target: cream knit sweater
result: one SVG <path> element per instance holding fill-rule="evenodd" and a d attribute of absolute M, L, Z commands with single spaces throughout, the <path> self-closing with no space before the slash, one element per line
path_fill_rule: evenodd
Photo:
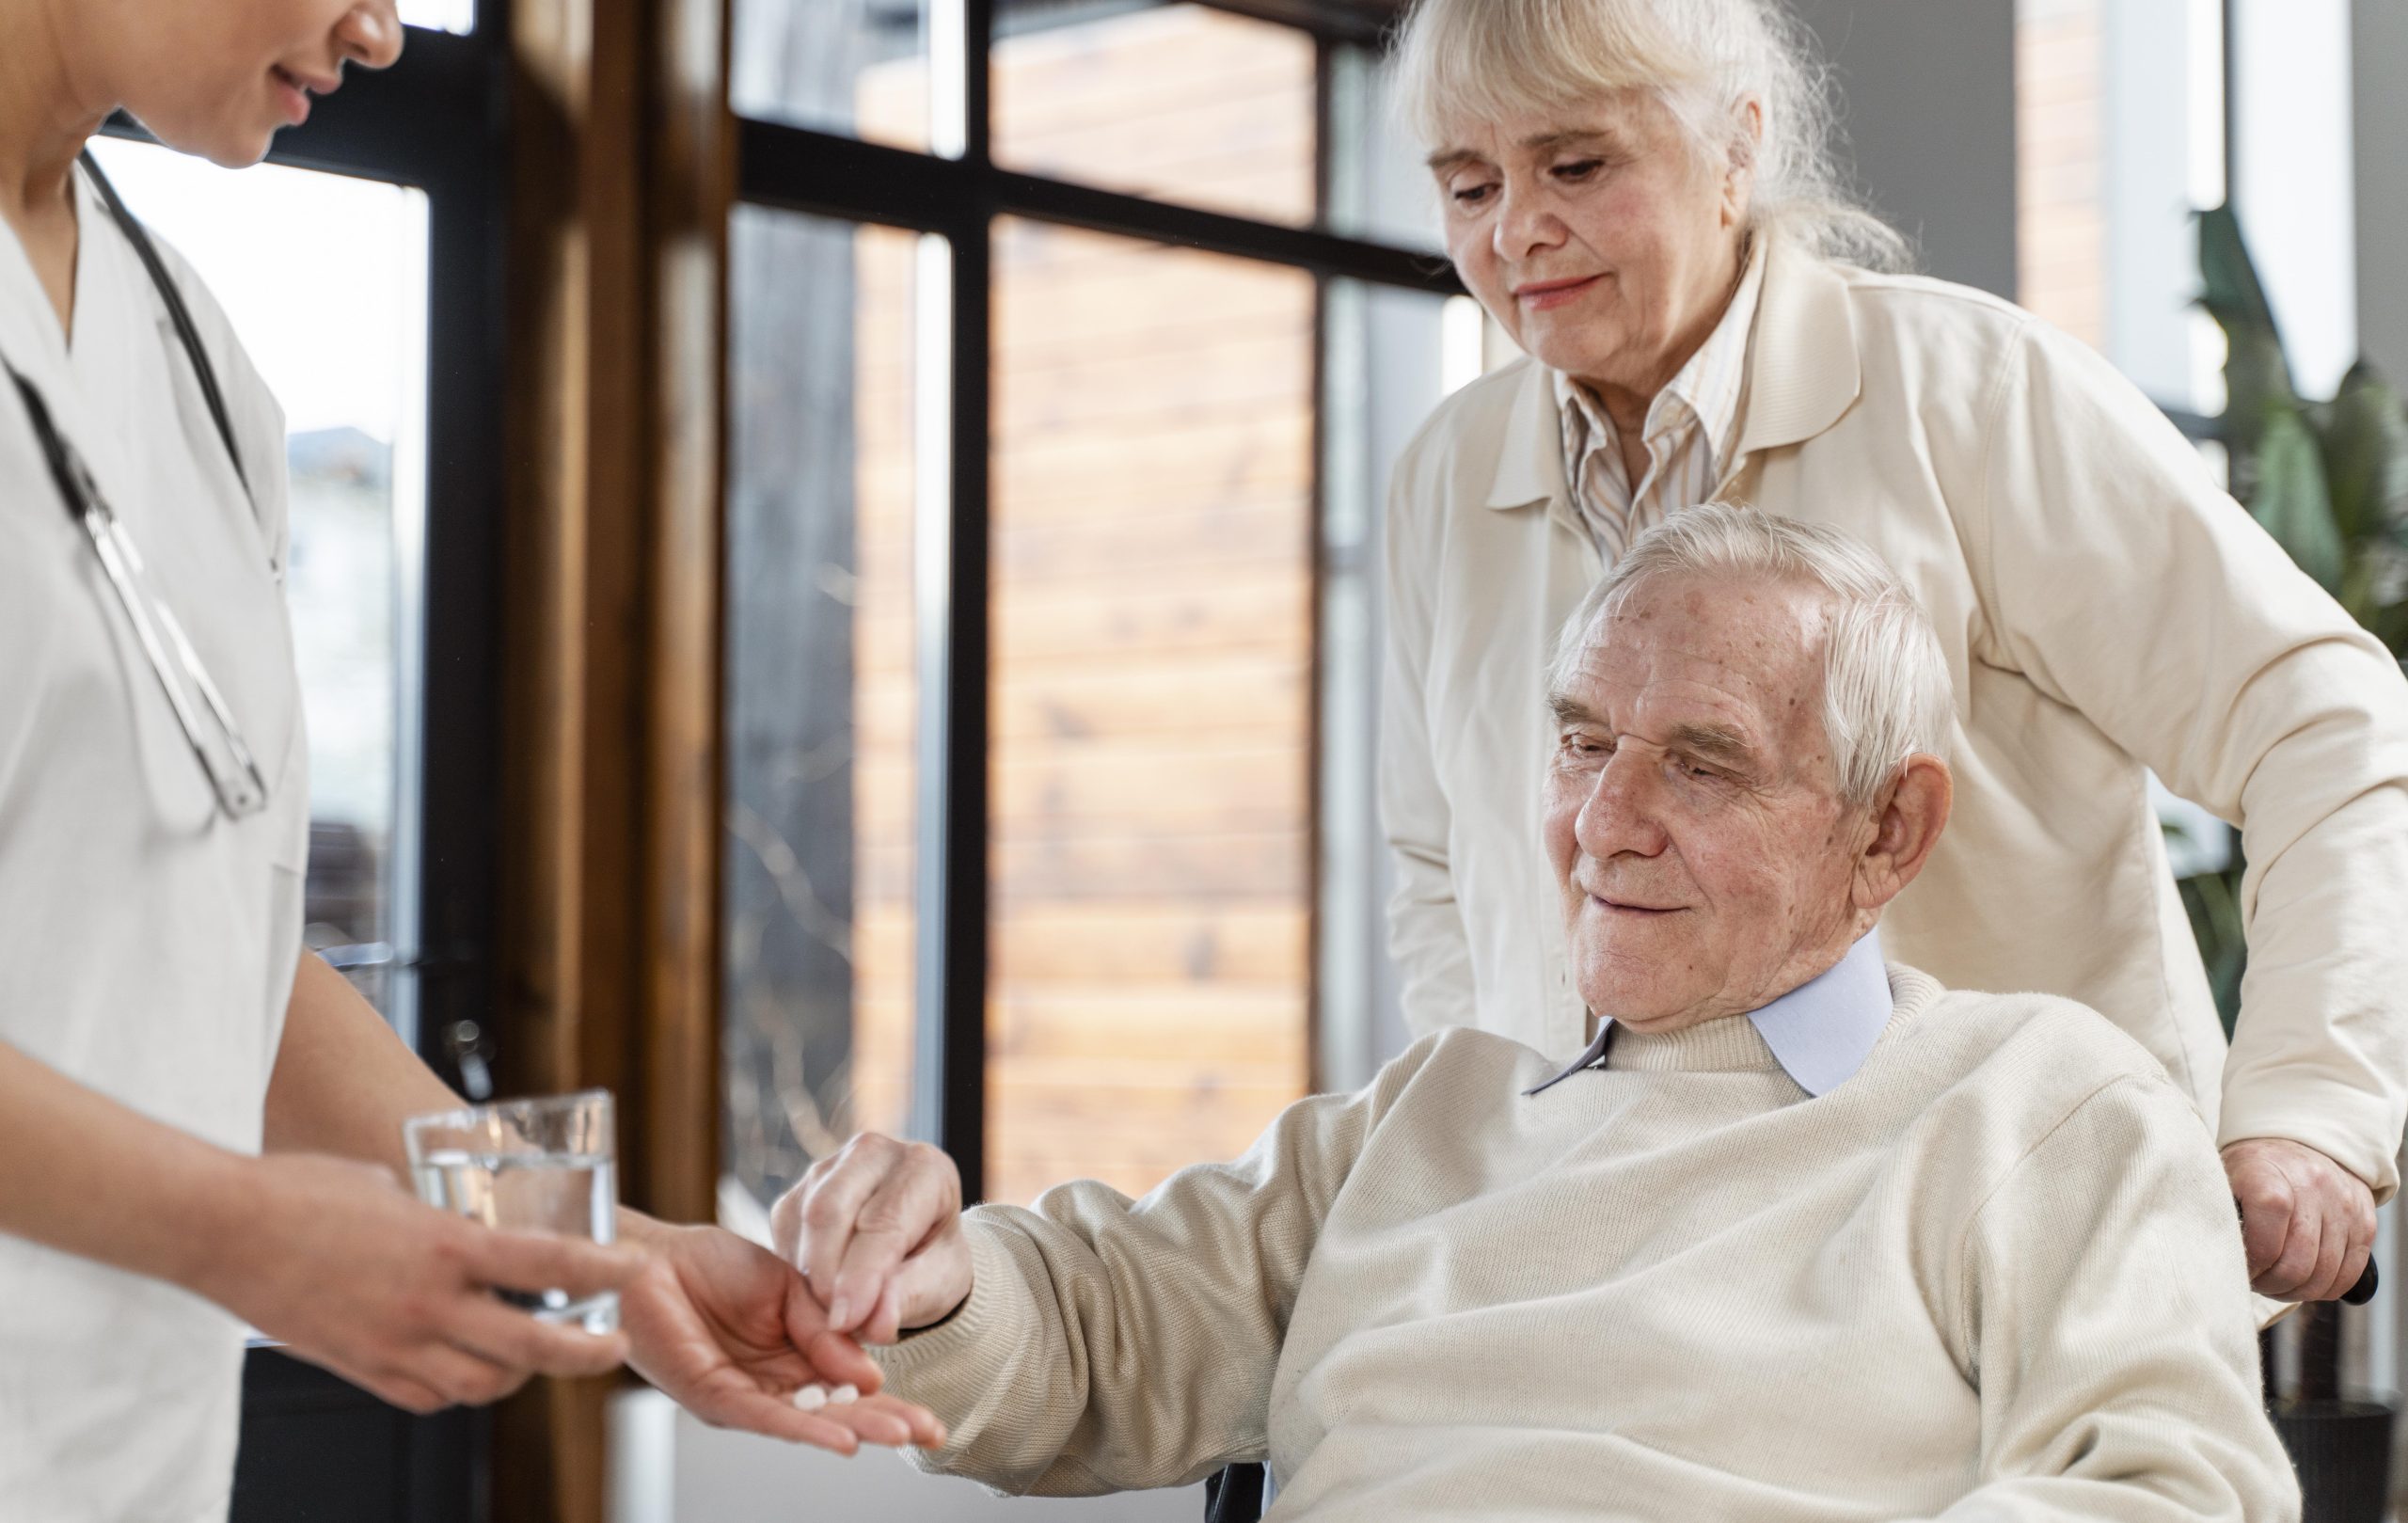
<path fill-rule="evenodd" d="M 1280 1485 L 1272 1519 L 1880 1520 L 2295 1519 L 2300 1505 L 2288 1464 L 2261 1410 L 2242 1251 L 2223 1171 L 2197 1115 L 2146 1053 L 2098 1015 L 2056 998 L 1947 993 L 1924 974 L 1893 966 L 1893 1020 L 1861 1072 L 1819 1100 L 1805 1096 L 1742 1017 L 1660 1038 L 1618 1034 L 1607 1071 L 1579 1073 L 1532 1099 L 1550 1060 L 1494 1035 L 1460 1029 L 1420 1040 L 1361 1092 L 1297 1103 L 1237 1162 L 1187 1168 L 1137 1203 L 1092 1182 L 1054 1188 L 1031 1210 L 981 1206 L 967 1217 L 975 1289 L 952 1319 L 879 1354 L 896 1392 L 929 1404 L 952 1428 L 948 1446 L 915 1462 L 1015 1492 L 1083 1494 L 1190 1483 L 1229 1461 L 1268 1456 Z"/>

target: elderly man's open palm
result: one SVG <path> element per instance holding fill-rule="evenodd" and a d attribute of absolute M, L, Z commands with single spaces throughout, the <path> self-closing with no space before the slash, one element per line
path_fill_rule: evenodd
<path fill-rule="evenodd" d="M 851 1454 L 864 1442 L 893 1446 L 942 1444 L 944 1429 L 927 1409 L 878 1392 L 883 1376 L 852 1337 L 834 1331 L 800 1275 L 775 1256 L 727 1231 L 655 1225 L 643 1233 L 650 1263 L 621 1294 L 634 1369 L 706 1422 Z M 811 1384 L 854 1386 L 863 1399 L 805 1413 L 791 1404 L 792 1392 Z"/>

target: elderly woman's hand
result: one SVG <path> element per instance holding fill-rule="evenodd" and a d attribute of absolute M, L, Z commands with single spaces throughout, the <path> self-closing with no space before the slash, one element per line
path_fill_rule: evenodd
<path fill-rule="evenodd" d="M 2368 1260 L 2375 1235 L 2376 1210 L 2371 1192 L 2357 1177 L 2316 1150 L 2286 1138 L 2252 1138 L 2231 1143 L 2222 1152 L 2234 1195 L 2242 1209 L 2244 1244 L 2253 1290 L 2281 1301 L 2336 1300 L 2354 1284 Z"/>
<path fill-rule="evenodd" d="M 827 1312 L 829 1327 L 872 1343 L 894 1343 L 902 1332 L 942 1321 L 966 1299 L 974 1284 L 970 1254 L 960 1225 L 961 1185 L 954 1162 L 938 1148 L 866 1133 L 855 1135 L 837 1155 L 816 1162 L 800 1183 L 779 1199 L 771 1214 L 776 1249 L 797 1266 Z"/>

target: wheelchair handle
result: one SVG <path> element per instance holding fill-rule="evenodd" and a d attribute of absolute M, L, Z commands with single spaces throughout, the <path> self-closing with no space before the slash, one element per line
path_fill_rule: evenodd
<path fill-rule="evenodd" d="M 2375 1264 L 2370 1258 L 2357 1280 L 2340 1298 L 2343 1303 L 2354 1306 L 2363 1306 L 2372 1299 L 2379 1286 L 2379 1277 Z"/>

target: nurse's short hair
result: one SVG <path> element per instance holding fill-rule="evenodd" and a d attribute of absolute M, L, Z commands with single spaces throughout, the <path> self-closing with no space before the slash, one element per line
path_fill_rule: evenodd
<path fill-rule="evenodd" d="M 1844 802 L 1869 805 L 1909 756 L 1925 754 L 1944 759 L 1953 722 L 1953 690 L 1947 663 L 1928 617 L 1906 584 L 1864 545 L 1835 529 L 1718 501 L 1681 511 L 1639 537 L 1602 580 L 1592 587 L 1560 632 L 1549 672 L 1549 693 L 1561 692 L 1574 676 L 1599 623 L 1615 615 L 1643 583 L 1667 575 L 1689 575 L 1722 580 L 1804 581 L 1820 587 L 1829 596 L 1824 649 L 1824 722 Z"/>
<path fill-rule="evenodd" d="M 1418 0 L 1401 31 L 1391 60 L 1399 114 L 1426 148 L 1439 150 L 1466 126 L 1523 114 L 1579 113 L 1623 91 L 1646 91 L 1668 108 L 1694 152 L 1710 165 L 1753 160 L 1754 179 L 1748 227 L 1787 232 L 1817 254 L 1883 270 L 1910 264 L 1909 244 L 1852 193 L 1838 167 L 1834 92 L 1807 31 L 1781 0 Z M 1752 100 L 1764 116 L 1761 143 L 1751 145 L 1743 113 Z"/>

